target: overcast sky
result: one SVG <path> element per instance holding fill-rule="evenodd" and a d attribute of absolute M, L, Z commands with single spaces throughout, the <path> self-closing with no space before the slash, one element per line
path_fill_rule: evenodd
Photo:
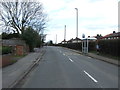
<path fill-rule="evenodd" d="M 78 8 L 79 19 L 78 20 L 79 24 L 78 27 L 78 37 L 81 38 L 82 38 L 82 34 L 85 34 L 86 38 L 88 36 L 94 36 L 98 34 L 102 34 L 103 36 L 107 34 L 111 33 L 114 31 L 118 32 L 118 1 L 120 1 L 120 0 L 36 0 L 43 3 L 44 10 L 48 15 L 48 22 L 47 27 L 44 33 L 47 34 L 46 41 L 53 40 L 54 43 L 56 40 L 56 33 L 57 35 L 57 43 L 58 43 L 64 40 L 64 27 L 66 24 L 66 40 L 70 40 L 71 38 L 75 38 L 76 36 L 76 12 L 75 8 Z M 33 1 L 35 0 L 31 0 Z"/>
<path fill-rule="evenodd" d="M 48 16 L 49 20 L 47 29 L 46 29 L 45 33 L 48 34 L 46 38 L 47 41 L 52 40 L 55 42 L 56 36 L 57 33 L 57 41 L 58 43 L 62 41 L 64 38 L 64 25 L 66 25 L 66 39 L 68 40 L 76 37 L 76 12 L 75 8 L 78 8 L 79 20 L 78 19 L 79 23 L 78 36 L 80 38 L 82 38 L 82 34 L 85 34 L 86 38 L 88 36 L 94 36 L 97 34 L 102 34 L 103 36 L 107 34 L 111 33 L 114 31 L 118 32 L 118 26 L 117 28 L 118 22 L 118 1 L 120 0 L 40 0 L 43 4 L 45 12 L 49 15 Z"/>

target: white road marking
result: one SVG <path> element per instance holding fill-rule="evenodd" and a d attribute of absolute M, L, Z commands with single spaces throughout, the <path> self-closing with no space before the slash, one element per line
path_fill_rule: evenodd
<path fill-rule="evenodd" d="M 75 62 L 70 58 L 68 59 L 72 62 Z"/>
<path fill-rule="evenodd" d="M 89 74 L 85 71 L 83 72 L 90 77 L 93 81 L 97 83 L 98 81 L 95 79 Z"/>
<path fill-rule="evenodd" d="M 63 55 L 65 56 L 64 52 Z"/>
<path fill-rule="evenodd" d="M 90 58 L 92 57 L 87 57 Z"/>
<path fill-rule="evenodd" d="M 61 54 L 61 51 L 60 52 Z"/>

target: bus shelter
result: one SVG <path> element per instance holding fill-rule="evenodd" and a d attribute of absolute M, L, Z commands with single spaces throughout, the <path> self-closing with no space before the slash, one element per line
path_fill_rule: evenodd
<path fill-rule="evenodd" d="M 83 38 L 82 41 L 82 53 L 87 54 L 89 51 L 89 41 L 92 40 L 96 40 L 96 38 L 89 37 L 87 38 Z"/>
<path fill-rule="evenodd" d="M 88 53 L 89 42 L 88 38 L 84 38 L 83 40 L 82 38 L 82 53 L 86 54 L 87 53 Z"/>

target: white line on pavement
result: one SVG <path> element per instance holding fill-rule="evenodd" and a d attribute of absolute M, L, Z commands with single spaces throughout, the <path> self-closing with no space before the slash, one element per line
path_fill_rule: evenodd
<path fill-rule="evenodd" d="M 70 58 L 68 59 L 72 62 L 75 62 Z"/>
<path fill-rule="evenodd" d="M 90 77 L 93 81 L 97 83 L 98 81 L 95 79 L 89 74 L 84 70 L 84 73 Z"/>

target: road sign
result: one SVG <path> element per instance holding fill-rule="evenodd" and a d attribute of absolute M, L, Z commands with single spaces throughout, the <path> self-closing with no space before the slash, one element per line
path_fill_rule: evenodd
<path fill-rule="evenodd" d="M 82 38 L 85 38 L 85 34 L 82 34 Z"/>

